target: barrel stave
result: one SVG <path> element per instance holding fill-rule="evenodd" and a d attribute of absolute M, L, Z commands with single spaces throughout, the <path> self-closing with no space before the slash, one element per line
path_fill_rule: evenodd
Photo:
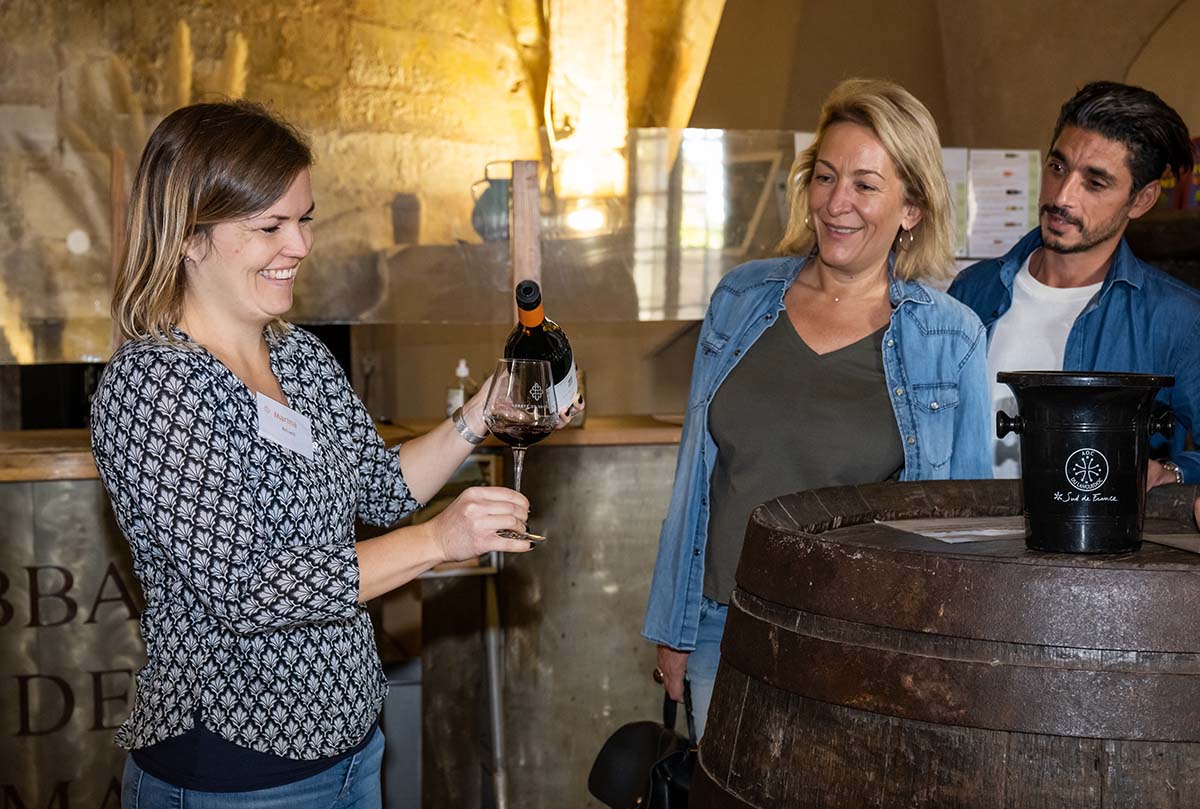
<path fill-rule="evenodd" d="M 852 486 L 798 493 L 763 505 L 751 517 L 694 788 L 695 807 L 845 809 L 911 807 L 925 809 L 1147 809 L 1200 806 L 1200 652 L 1200 627 L 1188 606 L 1200 580 L 1200 556 L 1149 543 L 1136 555 L 1097 558 L 1029 552 L 1021 541 L 996 540 L 956 546 L 874 523 L 878 520 L 1020 515 L 1021 505 L 1016 481 L 960 482 Z M 1198 488 L 1177 486 L 1151 492 L 1146 510 L 1158 536 L 1195 533 L 1190 510 Z"/>

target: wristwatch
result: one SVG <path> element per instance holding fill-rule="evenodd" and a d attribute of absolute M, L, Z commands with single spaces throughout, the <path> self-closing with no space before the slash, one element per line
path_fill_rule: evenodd
<path fill-rule="evenodd" d="M 1158 462 L 1165 470 L 1174 474 L 1175 478 L 1175 483 L 1180 484 L 1184 483 L 1182 471 L 1179 466 L 1170 460 L 1162 460 Z"/>
<path fill-rule="evenodd" d="M 467 424 L 463 416 L 463 409 L 460 405 L 453 413 L 451 418 L 455 428 L 459 435 L 470 444 L 477 445 L 483 442 L 487 436 L 476 434 Z"/>

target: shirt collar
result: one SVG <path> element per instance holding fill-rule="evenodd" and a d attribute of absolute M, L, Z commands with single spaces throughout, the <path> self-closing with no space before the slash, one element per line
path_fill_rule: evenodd
<path fill-rule="evenodd" d="M 765 275 L 765 280 L 784 282 L 788 288 L 802 268 L 807 262 L 811 256 L 789 256 L 773 262 Z"/>
<path fill-rule="evenodd" d="M 902 279 L 894 274 L 895 253 L 889 253 L 888 260 L 889 294 L 890 303 L 893 309 L 897 308 L 902 304 L 908 302 L 920 304 L 932 304 L 932 298 L 929 294 L 927 289 L 918 282 Z"/>
<path fill-rule="evenodd" d="M 1105 295 L 1115 282 L 1123 282 L 1139 290 L 1144 282 L 1145 274 L 1140 262 L 1134 255 L 1126 240 L 1123 236 L 1118 243 L 1099 295 Z M 1000 279 L 1011 294 L 1015 278 L 1021 267 L 1034 251 L 1043 245 L 1039 226 L 1024 236 L 1004 257 L 1000 272 Z"/>
<path fill-rule="evenodd" d="M 908 302 L 919 304 L 931 304 L 933 300 L 927 289 L 918 282 L 902 279 L 894 275 L 889 266 L 889 296 L 892 308 L 897 308 L 902 304 Z"/>

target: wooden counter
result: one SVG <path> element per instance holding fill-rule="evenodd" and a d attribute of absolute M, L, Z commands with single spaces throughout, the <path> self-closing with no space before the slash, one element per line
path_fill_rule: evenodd
<path fill-rule="evenodd" d="M 33 430 L 29 431 L 0 431 L 0 482 L 97 479 L 98 475 L 90 453 L 89 433 L 85 430 Z M 588 416 L 585 427 L 564 429 L 551 436 L 541 445 L 578 446 L 629 446 L 678 443 L 681 429 L 677 417 L 629 416 Z M 378 425 L 381 435 L 388 444 L 398 443 L 428 431 L 439 422 L 430 420 Z M 482 446 L 504 446 L 493 437 Z"/>

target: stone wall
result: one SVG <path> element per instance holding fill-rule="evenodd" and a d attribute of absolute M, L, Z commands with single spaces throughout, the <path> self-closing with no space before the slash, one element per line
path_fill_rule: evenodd
<path fill-rule="evenodd" d="M 296 319 L 355 320 L 378 283 L 376 253 L 402 240 L 441 243 L 472 239 L 470 187 L 491 159 L 539 158 L 538 115 L 503 3 L 390 0 L 279 2 L 136 3 L 129 0 L 14 0 L 0 5 L 5 46 L 0 52 L 0 288 L 0 362 L 107 356 L 107 288 L 110 257 L 110 161 L 113 148 L 124 149 L 126 184 L 149 129 L 177 104 L 182 74 L 192 73 L 190 98 L 203 101 L 244 85 L 244 97 L 267 103 L 310 135 L 318 158 L 314 171 L 316 248 L 298 285 Z M 192 59 L 180 54 L 179 23 L 187 25 Z M 68 234 L 81 233 L 68 249 Z"/>

